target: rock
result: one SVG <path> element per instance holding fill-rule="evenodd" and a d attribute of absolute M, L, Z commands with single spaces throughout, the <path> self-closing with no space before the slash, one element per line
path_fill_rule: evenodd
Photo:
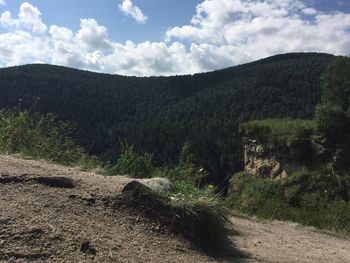
<path fill-rule="evenodd" d="M 135 188 L 141 184 L 142 185 L 154 191 L 162 193 L 167 193 L 175 191 L 173 186 L 168 179 L 164 178 L 152 178 L 150 179 L 135 179 L 131 181 L 123 187 L 122 192 L 127 191 Z"/>
<path fill-rule="evenodd" d="M 80 249 L 80 251 L 86 254 L 88 254 L 92 256 L 94 256 L 98 253 L 97 252 L 96 248 L 91 245 L 90 241 L 84 241 L 86 242 L 82 242 Z"/>
<path fill-rule="evenodd" d="M 250 175 L 267 179 L 279 180 L 285 178 L 289 176 L 300 169 L 300 165 L 293 163 L 285 157 L 283 152 L 273 151 L 265 149 L 264 145 L 260 144 L 253 140 L 246 139 L 244 147 L 244 159 L 245 165 L 244 169 L 246 173 Z"/>

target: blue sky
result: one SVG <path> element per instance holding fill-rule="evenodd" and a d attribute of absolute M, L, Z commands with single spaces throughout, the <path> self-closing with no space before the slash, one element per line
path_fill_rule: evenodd
<path fill-rule="evenodd" d="M 3 67 L 31 63 L 49 63 L 107 73 L 144 76 L 186 74 L 213 70 L 243 63 L 280 53 L 317 51 L 341 55 L 350 54 L 350 1 L 312 0 L 157 0 L 65 0 L 56 1 L 32 0 L 27 1 L 17 0 L 0 0 L 0 65 Z"/>
<path fill-rule="evenodd" d="M 196 7 L 201 1 L 185 0 L 137 0 L 131 1 L 142 10 L 148 18 L 147 23 L 141 25 L 120 11 L 118 5 L 123 1 L 113 0 L 62 0 L 56 1 L 46 0 L 32 0 L 28 2 L 35 6 L 41 11 L 43 21 L 49 25 L 53 24 L 67 27 L 78 31 L 80 24 L 80 18 L 93 18 L 100 24 L 108 28 L 109 35 L 112 40 L 125 42 L 127 40 L 138 42 L 150 40 L 151 41 L 159 41 L 163 39 L 167 28 L 188 23 L 193 15 Z M 0 12 L 4 10 L 9 10 L 12 14 L 16 14 L 20 6 L 24 1 L 20 0 L 7 0 L 6 5 L 0 6 Z"/>

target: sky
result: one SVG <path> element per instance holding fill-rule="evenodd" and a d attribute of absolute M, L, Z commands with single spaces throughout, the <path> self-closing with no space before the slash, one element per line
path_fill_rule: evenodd
<path fill-rule="evenodd" d="M 273 55 L 291 52 L 321 52 L 342 55 L 350 55 L 350 0 L 127 0 L 45 0 L 0 0 L 0 67 L 4 67 L 34 63 L 46 63 L 105 73 L 140 76 L 179 75 L 210 71 L 249 62 Z"/>

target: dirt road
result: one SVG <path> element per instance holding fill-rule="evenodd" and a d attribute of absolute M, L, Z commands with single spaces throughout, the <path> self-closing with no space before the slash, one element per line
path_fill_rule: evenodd
<path fill-rule="evenodd" d="M 120 194 L 122 188 L 130 179 L 123 177 L 107 177 L 82 171 L 77 168 L 70 168 L 41 161 L 25 160 L 18 157 L 0 156 L 0 262 L 321 262 L 350 262 L 350 241 L 320 232 L 314 229 L 300 226 L 296 224 L 276 222 L 272 223 L 264 223 L 249 219 L 239 218 L 231 218 L 235 234 L 230 237 L 232 241 L 232 252 L 224 257 L 212 257 L 182 238 L 163 230 L 160 226 L 136 215 L 106 206 L 104 200 Z"/>

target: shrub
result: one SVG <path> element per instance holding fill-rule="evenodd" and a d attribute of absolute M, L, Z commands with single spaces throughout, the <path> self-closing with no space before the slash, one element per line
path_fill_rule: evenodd
<path fill-rule="evenodd" d="M 268 209 L 267 213 L 263 210 L 268 201 L 270 206 L 271 206 L 273 202 L 275 207 L 278 203 L 282 205 L 283 202 L 279 202 L 283 199 L 283 189 L 280 184 L 275 182 L 253 177 L 251 176 L 247 176 L 243 173 L 240 173 L 232 177 L 231 182 L 230 199 L 234 199 L 233 204 L 231 200 L 231 205 L 241 210 L 246 213 L 250 214 L 259 213 L 264 214 L 268 214 L 272 212 Z"/>
<path fill-rule="evenodd" d="M 227 202 L 231 208 L 250 215 L 255 215 L 262 218 L 282 220 L 289 220 L 312 226 L 337 232 L 350 236 L 350 203 L 340 197 L 340 187 L 336 179 L 330 174 L 327 165 L 311 172 L 305 169 L 298 172 L 281 182 L 265 180 L 240 173 L 233 176 L 230 182 L 230 190 Z"/>
<path fill-rule="evenodd" d="M 58 121 L 55 115 L 51 114 L 44 115 L 37 113 L 22 112 L 18 114 L 10 111 L 0 111 L 0 148 L 2 153 L 18 153 L 35 158 L 40 158 L 69 165 L 74 164 L 78 164 L 82 158 L 89 159 L 82 148 L 79 147 L 70 136 L 72 129 L 71 125 L 66 122 Z"/>
<path fill-rule="evenodd" d="M 123 152 L 119 157 L 116 164 L 111 166 L 106 166 L 106 171 L 107 175 L 128 175 L 135 178 L 150 178 L 155 169 L 152 163 L 152 155 L 147 153 L 143 154 L 140 154 L 134 151 L 134 146 L 129 146 L 126 142 L 123 145 Z"/>

